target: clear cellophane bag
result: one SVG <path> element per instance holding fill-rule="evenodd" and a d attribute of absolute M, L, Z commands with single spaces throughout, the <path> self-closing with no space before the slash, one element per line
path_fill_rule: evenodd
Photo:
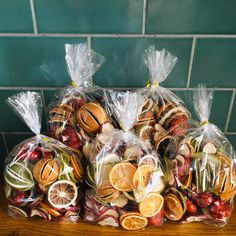
<path fill-rule="evenodd" d="M 22 217 L 44 218 L 45 220 L 66 221 L 74 222 L 78 220 L 80 214 L 82 194 L 82 185 L 84 178 L 83 158 L 80 152 L 72 149 L 66 146 L 60 142 L 52 138 L 46 136 L 40 133 L 43 107 L 41 97 L 38 93 L 27 91 L 12 96 L 8 98 L 7 102 L 15 112 L 25 123 L 36 136 L 25 140 L 13 148 L 5 160 L 4 179 L 5 194 L 7 199 L 9 215 L 15 218 Z"/>
<path fill-rule="evenodd" d="M 199 123 L 197 127 L 190 129 L 187 135 L 182 138 L 178 146 L 177 154 L 174 159 L 168 162 L 169 173 L 166 177 L 169 185 L 165 192 L 165 198 L 166 206 L 168 206 L 168 202 L 173 199 L 173 193 L 176 202 L 181 202 L 182 206 L 177 209 L 167 207 L 166 209 L 167 215 L 170 220 L 176 220 L 186 222 L 200 221 L 220 227 L 226 225 L 233 211 L 233 206 L 234 196 L 236 192 L 236 184 L 235 153 L 231 145 L 221 130 L 215 125 L 209 122 L 213 92 L 200 85 L 198 89 L 194 90 L 193 102 L 195 111 L 199 119 Z"/>
<path fill-rule="evenodd" d="M 138 92 L 147 96 L 147 98 L 144 103 L 137 122 L 134 127 L 136 132 L 141 139 L 151 144 L 152 146 L 162 157 L 167 156 L 171 159 L 175 154 L 180 137 L 184 136 L 189 126 L 190 114 L 184 106 L 183 102 L 181 99 L 168 89 L 161 86 L 160 83 L 166 80 L 173 69 L 177 61 L 177 58 L 169 52 L 164 49 L 162 50 L 155 50 L 155 46 L 151 46 L 146 49 L 143 57 L 145 65 L 148 67 L 149 73 L 149 81 L 146 88 L 138 89 Z"/>
<path fill-rule="evenodd" d="M 107 102 L 115 118 L 122 129 L 115 129 L 109 124 L 104 125 L 103 130 L 90 144 L 86 157 L 88 161 L 86 183 L 90 188 L 86 191 L 84 204 L 85 210 L 84 221 L 97 223 L 103 226 L 107 226 L 122 227 L 127 230 L 137 230 L 149 225 L 157 226 L 162 224 L 163 220 L 163 198 L 161 194 L 164 188 L 164 176 L 161 164 L 156 153 L 152 151 L 151 146 L 141 140 L 134 132 L 133 127 L 136 121 L 142 105 L 145 99 L 141 94 L 129 92 L 106 91 Z"/>
<path fill-rule="evenodd" d="M 108 115 L 104 108 L 104 99 L 103 90 L 97 86 L 93 86 L 92 77 L 105 61 L 104 57 L 94 51 L 89 49 L 87 44 L 75 44 L 77 45 L 65 44 L 65 51 L 66 55 L 65 57 L 68 70 L 71 80 L 71 85 L 63 90 L 60 94 L 58 94 L 49 106 L 48 110 L 49 116 L 48 120 L 49 136 L 59 140 L 65 144 L 77 150 L 82 150 L 83 144 L 92 139 L 100 129 L 102 124 L 108 121 Z"/>

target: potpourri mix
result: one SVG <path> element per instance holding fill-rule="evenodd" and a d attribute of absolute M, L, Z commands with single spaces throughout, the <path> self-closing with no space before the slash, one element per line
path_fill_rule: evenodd
<path fill-rule="evenodd" d="M 213 93 L 202 86 L 194 90 L 193 104 L 199 121 L 193 121 L 182 100 L 169 90 L 159 85 L 169 76 L 178 59 L 164 49 L 159 51 L 152 46 L 145 50 L 144 62 L 148 68 L 150 77 L 146 88 L 137 89 L 135 92 L 104 89 L 92 85 L 92 77 L 105 61 L 104 57 L 88 48 L 87 44 L 69 45 L 65 45 L 67 67 L 72 83 L 57 96 L 49 106 L 48 113 L 49 137 L 40 134 L 42 115 L 42 101 L 40 95 L 34 92 L 20 93 L 9 98 L 7 102 L 23 120 L 35 135 L 14 147 L 5 160 L 4 180 L 5 191 L 10 216 L 42 218 L 46 220 L 71 221 L 75 222 L 82 216 L 84 221 L 104 226 L 121 227 L 126 230 L 138 230 L 150 226 L 159 226 L 166 222 L 186 223 L 199 221 L 221 227 L 227 224 L 233 211 L 233 204 L 236 191 L 236 160 L 233 148 L 223 133 L 209 121 Z"/>
<path fill-rule="evenodd" d="M 15 146 L 6 158 L 4 175 L 5 183 L 5 192 L 8 204 L 9 215 L 13 217 L 41 217 L 47 220 L 56 220 L 77 221 L 80 214 L 82 193 L 80 187 L 83 182 L 84 178 L 83 158 L 81 153 L 68 147 L 56 140 L 47 136 L 40 134 L 42 114 L 42 101 L 40 95 L 35 92 L 23 92 L 8 98 L 8 102 L 18 116 L 22 119 L 35 135 L 35 136 L 26 140 Z"/>
<path fill-rule="evenodd" d="M 57 97 L 49 106 L 49 135 L 54 138 L 75 149 L 81 150 L 84 144 L 85 143 L 93 138 L 96 133 L 100 130 L 101 125 L 108 121 L 108 115 L 102 106 L 103 90 L 97 87 L 93 86 L 92 78 L 93 74 L 97 71 L 104 62 L 105 58 L 99 54 L 89 49 L 87 44 L 80 44 L 74 45 L 66 44 L 65 47 L 66 56 L 65 57 L 69 74 L 72 82 L 70 86 L 62 91 Z"/>

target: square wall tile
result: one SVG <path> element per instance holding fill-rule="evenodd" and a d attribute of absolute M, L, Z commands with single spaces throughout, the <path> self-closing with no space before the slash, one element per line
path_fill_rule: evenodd
<path fill-rule="evenodd" d="M 229 123 L 228 130 L 226 131 L 231 132 L 236 132 L 236 98 L 235 96 L 233 107 L 231 114 L 230 120 Z"/>
<path fill-rule="evenodd" d="M 44 95 L 45 102 L 46 108 L 47 111 L 48 109 L 49 104 L 51 104 L 53 102 L 58 100 L 58 96 L 60 92 L 60 91 L 64 90 L 63 89 L 61 90 L 45 90 L 43 91 Z"/>
<path fill-rule="evenodd" d="M 195 87 L 199 83 L 205 83 L 209 87 L 218 87 L 235 88 L 236 86 L 236 39 L 198 39 L 196 45 L 193 66 L 192 71 L 191 82 L 191 86 Z"/>
<path fill-rule="evenodd" d="M 6 134 L 5 136 L 7 145 L 9 152 L 17 145 L 26 140 L 30 138 L 36 136 L 32 133 L 30 134 Z"/>
<path fill-rule="evenodd" d="M 9 106 L 6 102 L 7 98 L 20 92 L 24 92 L 21 90 L 0 90 L 0 114 L 3 114 L 1 118 L 0 128 L 0 132 L 11 132 L 15 131 L 30 132 L 30 130 L 28 127 L 21 118 L 19 118 L 16 114 Z M 46 121 L 44 113 L 42 115 L 42 126 L 41 130 L 42 132 L 46 130 Z"/>
<path fill-rule="evenodd" d="M 227 117 L 229 109 L 230 99 L 231 101 L 232 92 L 228 91 L 215 91 L 213 95 L 213 98 L 211 110 L 210 117 L 209 121 L 211 122 L 220 128 L 222 132 L 224 131 Z M 193 91 L 187 90 L 185 91 L 175 91 L 173 92 L 181 98 L 182 98 L 185 103 L 187 108 L 188 108 L 192 115 L 192 118 L 198 121 L 199 121 L 199 119 L 196 114 L 194 110 L 193 95 Z"/>
<path fill-rule="evenodd" d="M 110 1 L 102 0 L 88 0 L 84 1 L 72 0 L 63 1 L 59 0 L 34 0 L 37 19 L 38 27 L 40 33 L 142 33 L 143 0 L 108 0 Z"/>
<path fill-rule="evenodd" d="M 236 32 L 235 21 L 236 23 L 236 16 L 235 12 L 236 6 L 236 0 L 229 0 L 225 1 L 219 0 L 154 0 L 148 0 L 147 23 L 147 33 L 170 34 L 235 34 Z"/>
<path fill-rule="evenodd" d="M 33 24 L 31 11 L 30 4 L 30 0 L 1 0 L 0 3 L 0 32 L 3 33 L 34 33 Z"/>
<path fill-rule="evenodd" d="M 74 44 L 87 42 L 87 38 L 73 38 L 33 37 L 5 37 L 0 39 L 0 69 L 1 73 L 0 86 L 33 86 L 37 87 L 56 86 L 65 86 L 69 84 L 70 80 L 67 70 L 65 60 L 65 51 L 64 46 L 66 43 L 70 43 Z"/>
<path fill-rule="evenodd" d="M 227 134 L 226 136 L 230 142 L 234 149 L 235 152 L 236 149 L 236 135 L 229 135 Z"/>
<path fill-rule="evenodd" d="M 192 40 L 188 39 L 167 39 L 145 38 L 92 38 L 92 48 L 106 57 L 106 61 L 100 70 L 94 75 L 94 83 L 97 85 L 109 87 L 140 87 L 145 86 L 149 78 L 149 73 L 147 68 L 144 64 L 143 59 L 144 50 L 153 45 L 159 50 L 164 48 L 173 54 L 178 57 L 178 61 L 169 77 L 162 84 L 162 86 L 173 87 L 185 87 L 187 79 L 190 55 Z"/>
<path fill-rule="evenodd" d="M 0 170 L 3 170 L 4 166 L 4 161 L 7 154 L 5 149 L 5 145 L 3 140 L 3 136 L 1 134 L 0 137 Z"/>

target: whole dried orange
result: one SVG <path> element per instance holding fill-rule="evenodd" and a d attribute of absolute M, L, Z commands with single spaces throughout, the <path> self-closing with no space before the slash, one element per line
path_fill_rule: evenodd
<path fill-rule="evenodd" d="M 151 217 L 155 215 L 162 209 L 164 202 L 163 196 L 158 193 L 150 193 L 146 198 L 146 199 L 139 204 L 139 210 L 142 215 L 146 217 Z"/>
<path fill-rule="evenodd" d="M 131 212 L 129 212 L 125 214 L 120 218 L 120 223 L 123 228 L 127 230 L 138 230 L 144 228 L 148 223 L 148 219 L 144 216 L 143 216 L 139 213 Z"/>
<path fill-rule="evenodd" d="M 114 166 L 113 167 L 110 172 L 109 175 L 109 180 L 112 186 L 116 189 L 120 191 L 130 191 L 133 189 L 133 185 L 132 180 L 134 175 L 136 171 L 136 167 L 129 162 L 125 162 L 123 163 L 119 163 Z"/>

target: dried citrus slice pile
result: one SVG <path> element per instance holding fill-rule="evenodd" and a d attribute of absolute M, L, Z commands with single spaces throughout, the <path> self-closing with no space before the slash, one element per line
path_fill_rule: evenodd
<path fill-rule="evenodd" d="M 50 204 L 54 207 L 59 209 L 66 208 L 72 205 L 74 205 L 78 195 L 78 190 L 75 184 L 72 182 L 68 180 L 60 180 L 51 185 L 48 191 L 48 200 Z"/>
<path fill-rule="evenodd" d="M 148 223 L 148 219 L 144 216 L 137 212 L 130 212 L 125 214 L 120 217 L 120 223 L 123 228 L 127 230 L 138 230 L 143 228 L 146 227 Z"/>
<path fill-rule="evenodd" d="M 136 171 L 136 167 L 130 163 L 129 162 L 125 162 L 123 163 L 119 163 L 114 166 L 111 170 L 109 174 L 109 179 L 112 186 L 119 191 L 130 191 L 133 189 L 133 185 L 132 180 L 134 175 Z"/>

